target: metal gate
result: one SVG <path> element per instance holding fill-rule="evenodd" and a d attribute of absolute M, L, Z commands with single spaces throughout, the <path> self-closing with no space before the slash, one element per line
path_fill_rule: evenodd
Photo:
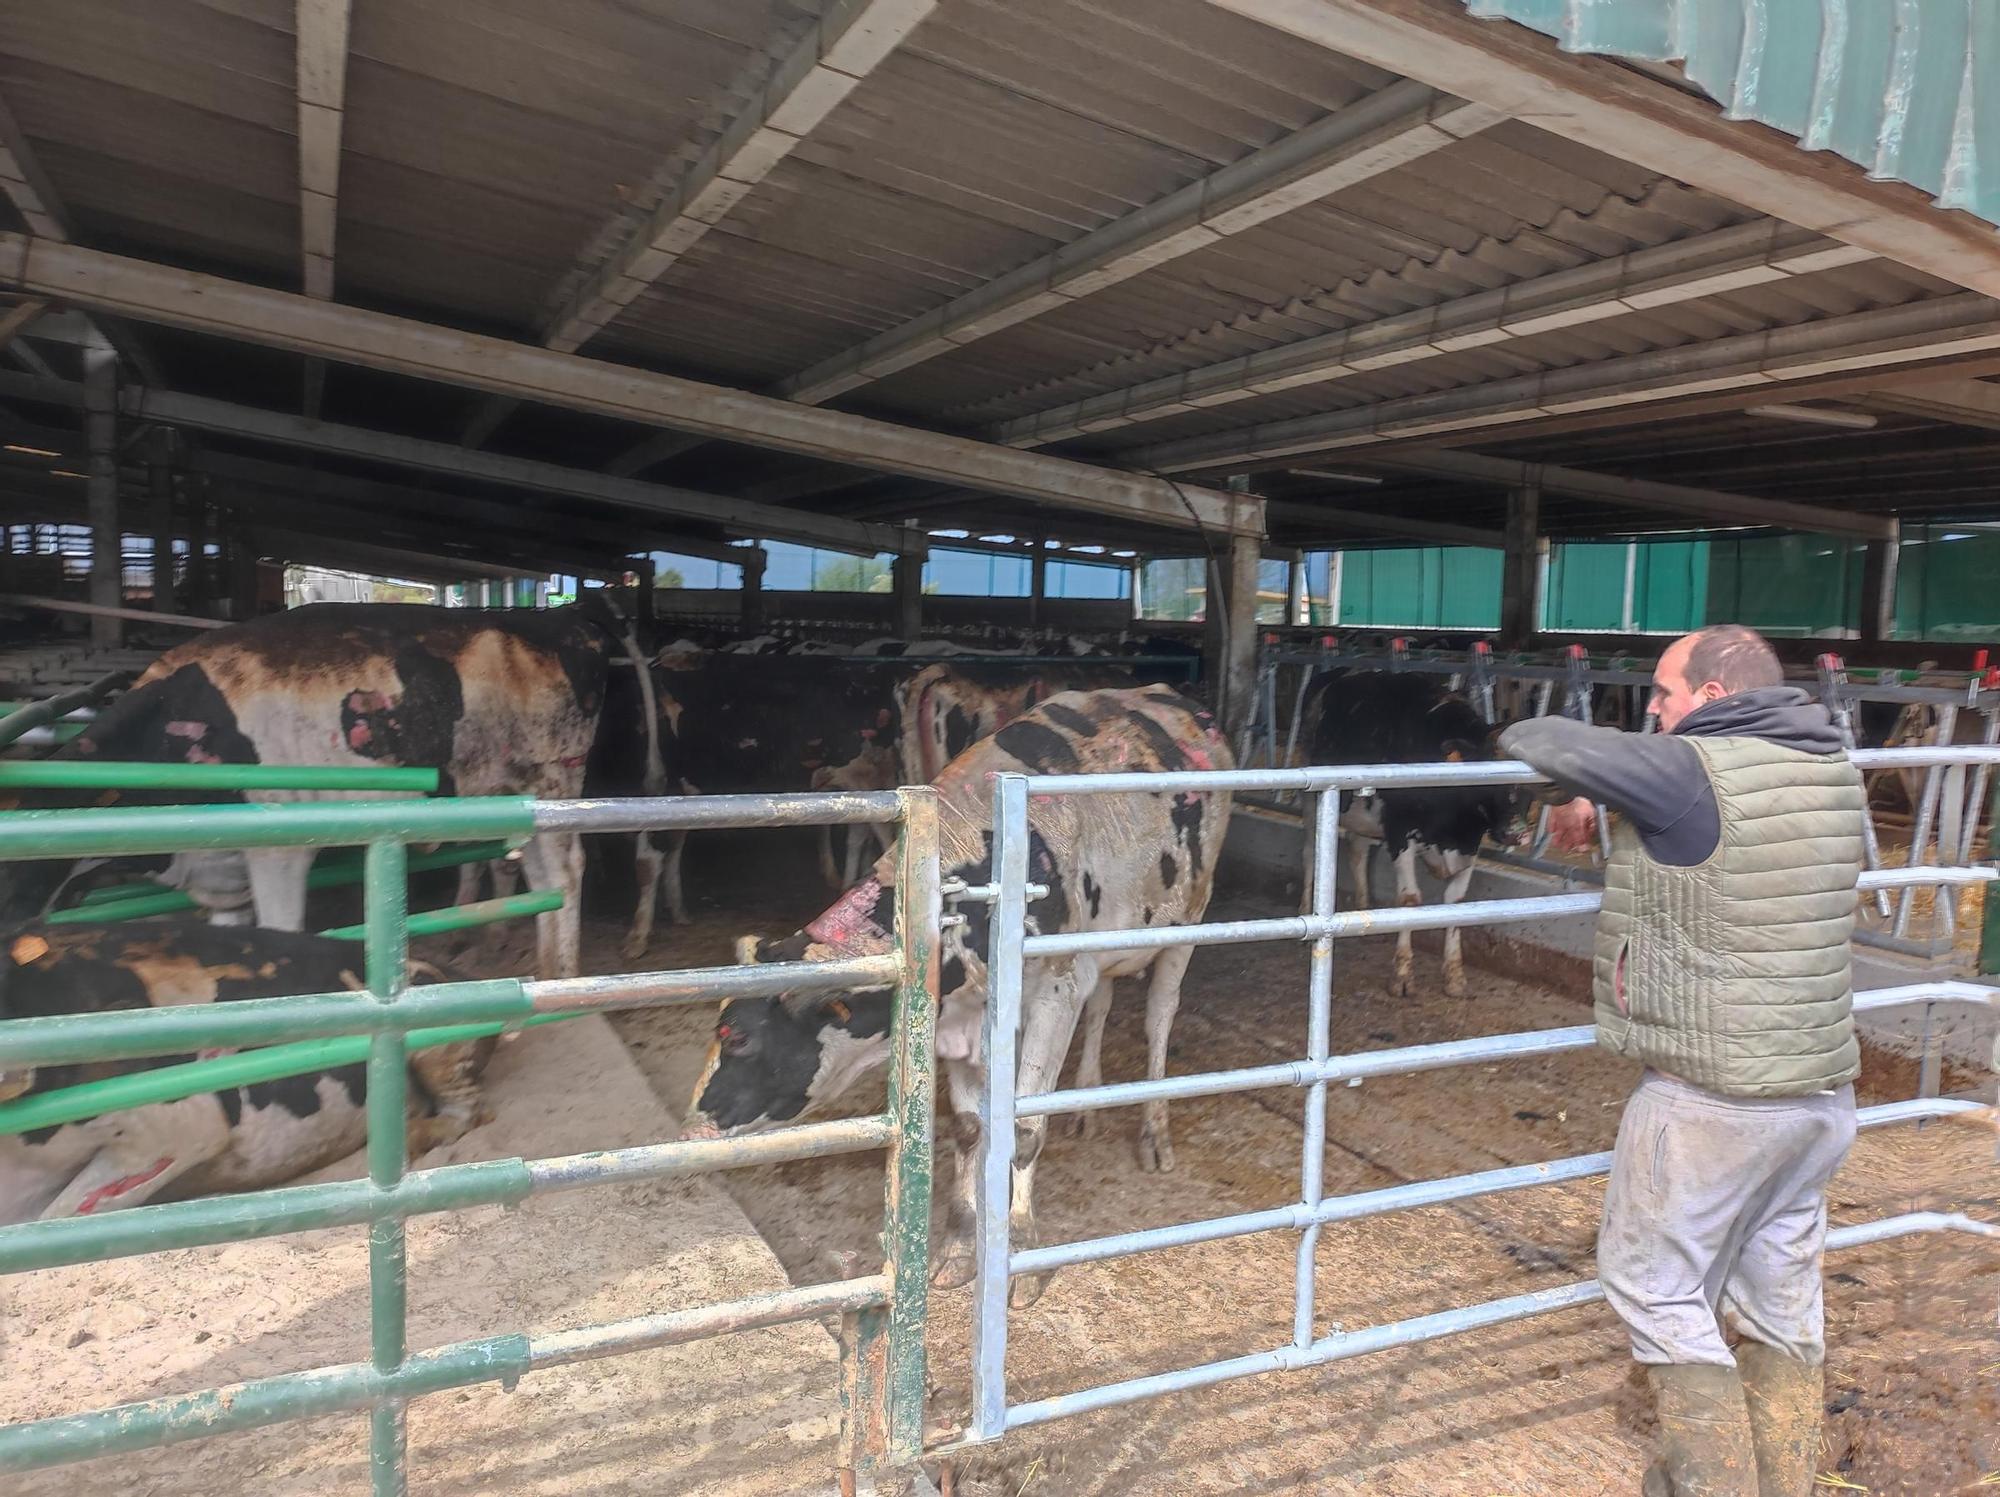
<path fill-rule="evenodd" d="M 1596 892 L 1335 914 L 1339 790 L 1540 783 L 1524 765 L 1503 762 L 1188 773 L 997 777 L 994 794 L 996 905 L 991 928 L 978 1212 L 972 1418 L 967 1443 L 996 1440 L 1008 1430 L 1251 1375 L 1317 1365 L 1589 1303 L 1603 1296 L 1592 1280 L 1359 1329 L 1318 1331 L 1314 1300 L 1313 1254 L 1321 1229 L 1343 1221 L 1605 1174 L 1612 1155 L 1600 1153 L 1324 1199 L 1322 1189 L 1327 1087 L 1332 1083 L 1583 1050 L 1595 1043 L 1592 1025 L 1349 1054 L 1332 1050 L 1334 942 L 1345 937 L 1593 913 L 1602 899 Z M 1320 791 L 1315 818 L 1312 915 L 1133 930 L 1029 934 L 1025 927 L 1030 789 L 1036 801 L 1062 796 L 1213 791 Z M 1097 952 L 1160 949 L 1177 945 L 1310 940 L 1307 1055 L 1297 1061 L 1016 1098 L 1016 1035 L 1021 1022 L 1025 962 Z M 1286 1206 L 1014 1252 L 1009 1242 L 1009 1188 L 1017 1119 L 1278 1087 L 1303 1088 L 1305 1107 L 1299 1200 Z M 1298 1232 L 1292 1341 L 1269 1350 L 1014 1404 L 1006 1394 L 1008 1288 L 1014 1276 L 1256 1233 Z M 1926 1017 L 1919 1097 L 1861 1110 L 1861 1126 L 1873 1127 L 1980 1109 L 1978 1103 L 1938 1098 L 1940 1067 L 1929 1018 L 1937 1003 L 1994 1003 L 1997 990 L 1960 982 L 1930 981 L 1856 994 L 1857 1013 L 1921 1003 Z M 1952 1213 L 1916 1212 L 1834 1231 L 1828 1241 L 1837 1248 L 1919 1232 L 1960 1231 L 2000 1237 L 2000 1228 Z M 1864 769 L 1995 763 L 2000 750 L 1963 748 L 1870 751 L 1851 756 Z M 1927 867 L 1864 872 L 1864 889 L 1984 882 L 1996 876 L 1993 867 Z"/>
<path fill-rule="evenodd" d="M 367 1061 L 368 1178 L 0 1227 L 0 1274 L 337 1226 L 369 1227 L 372 1354 L 368 1361 L 0 1427 L 0 1472 L 16 1472 L 339 1412 L 370 1410 L 372 1491 L 406 1491 L 406 1405 L 424 1394 L 496 1381 L 507 1387 L 536 1370 L 822 1316 L 841 1315 L 842 1484 L 851 1490 L 857 1472 L 912 1464 L 921 1447 L 934 1077 L 938 904 L 936 794 L 927 787 L 886 792 L 540 802 L 510 797 L 27 812 L 0 815 L 0 860 L 285 846 L 365 848 L 366 990 L 0 1023 L 0 1067 L 66 1064 L 254 1046 L 240 1054 L 144 1073 L 154 1102 L 170 1069 L 186 1096 L 319 1069 L 340 1045 L 344 1061 Z M 573 833 L 893 823 L 899 828 L 895 950 L 875 957 L 544 980 L 495 979 L 406 988 L 408 844 Z M 558 1158 L 501 1160 L 406 1171 L 406 1050 L 590 1012 L 881 986 L 895 989 L 887 1109 L 878 1115 L 796 1126 L 750 1137 L 670 1142 Z M 887 1150 L 882 1270 L 858 1277 L 551 1334 L 505 1334 L 414 1351 L 406 1343 L 405 1221 L 410 1218 L 596 1185 L 661 1179 L 878 1149 Z M 105 1097 L 52 1097 L 29 1127 L 108 1111 Z M 327 772 L 202 765 L 210 774 L 249 773 L 266 789 Z M 9 766 L 16 770 L 94 773 L 94 786 L 162 766 Z"/>

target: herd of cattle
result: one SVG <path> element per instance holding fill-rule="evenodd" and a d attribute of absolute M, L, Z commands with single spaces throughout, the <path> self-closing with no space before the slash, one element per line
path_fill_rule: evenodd
<path fill-rule="evenodd" d="M 445 794 L 553 797 L 938 786 L 945 877 L 990 881 L 990 774 L 1229 768 L 1234 759 L 1206 710 L 1132 661 L 1051 658 L 1033 664 L 765 655 L 756 659 L 686 640 L 650 641 L 598 604 L 537 614 L 328 603 L 213 632 L 166 653 L 60 753 L 98 761 L 433 766 Z M 0 870 L 9 954 L 0 964 L 0 1019 L 358 988 L 353 944 L 304 935 L 309 850 L 178 856 L 163 876 L 213 905 L 248 904 L 250 926 L 179 920 L 75 928 L 39 920 L 74 882 L 70 865 L 11 864 Z M 0 1138 L 0 1222 L 99 1211 L 180 1195 L 277 1183 L 349 1152 L 362 1140 L 364 1075 L 356 1067 Z M 1043 932 L 1196 924 L 1206 911 L 1231 810 L 1226 793 L 1038 800 L 1032 809 L 1030 920 Z M 694 1135 L 732 1132 L 794 1121 L 887 1063 L 888 993 L 733 1001 L 722 1010 L 688 1121 Z M 1052 1086 L 1080 1024 L 1082 1084 L 1100 1079 L 1101 1038 L 1116 979 L 1150 974 L 1146 1010 L 1149 1074 L 1160 1076 L 1192 946 L 1030 963 L 1019 1055 L 1023 1091 Z M 1431 677 L 1330 672 L 1316 685 L 1306 742 L 1312 763 L 1490 758 L 1488 725 Z M 985 984 L 984 908 L 967 904 L 942 938 L 938 1043 L 958 1175 L 938 1276 L 953 1283 L 970 1274 L 969 1214 Z M 1458 899 L 1482 839 L 1514 840 L 1523 824 L 1520 796 L 1501 789 L 1364 794 L 1343 808 L 1343 823 L 1385 842 L 1404 903 L 1417 900 L 1416 863 L 1427 860 Z M 753 960 L 816 960 L 888 948 L 895 859 L 866 860 L 854 838 L 842 861 L 825 845 L 821 870 L 845 893 L 791 939 L 751 946 Z M 561 910 L 537 917 L 537 973 L 548 978 L 577 972 L 584 854 L 575 834 L 541 834 L 523 850 L 527 882 L 565 895 Z M 465 1045 L 413 1058 L 413 1148 L 455 1138 L 475 1121 L 483 1046 Z M 684 919 L 683 836 L 636 838 L 637 896 L 626 953 L 643 956 L 659 906 Z M 0 1071 L 0 1101 L 162 1061 Z M 1015 1228 L 1033 1240 L 1032 1184 L 1044 1123 L 1022 1124 L 1016 1155 Z M 1164 1103 L 1141 1115 L 1139 1155 L 1147 1169 L 1173 1167 Z M 1456 993 L 1464 983 L 1455 935 L 1446 943 L 1445 984 Z M 258 792 L 267 801 L 335 798 L 336 792 Z M 1398 984 L 1411 980 L 1407 936 L 1398 954 Z M 9 805 L 79 803 L 52 795 Z"/>

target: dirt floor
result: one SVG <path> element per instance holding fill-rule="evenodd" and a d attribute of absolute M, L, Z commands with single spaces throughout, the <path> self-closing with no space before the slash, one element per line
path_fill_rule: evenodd
<path fill-rule="evenodd" d="M 1636 1491 L 1650 1424 L 1612 1314 L 1599 1305 L 1309 1371 L 1248 1380 L 1029 1429 L 950 1463 L 961 1497 L 1150 1493 L 1566 1494 Z M 1972 1238 L 1923 1238 L 1853 1250 L 1829 1261 L 1830 1409 L 1822 1488 L 1922 1497 L 1973 1490 L 2000 1467 L 2000 1251 Z M 1036 1307 L 1012 1316 L 1009 1393 L 1015 1402 L 1275 1346 L 1289 1339 L 1294 1236 L 1276 1233 L 1066 1270 Z M 1331 1094 L 1325 1188 L 1329 1195 L 1609 1148 L 1632 1073 L 1627 1065 L 1592 1053 L 1384 1080 Z M 1317 1254 L 1320 1325 L 1356 1327 L 1589 1278 L 1602 1185 L 1586 1181 L 1329 1228 Z M 1138 1172 L 1132 1112 L 1104 1113 L 1094 1138 L 1052 1138 L 1038 1187 L 1043 1231 L 1054 1241 L 1278 1205 L 1298 1196 L 1301 1099 L 1276 1092 L 1175 1104 L 1177 1172 L 1164 1178 Z M 1225 1069 L 1302 1054 L 1306 953 L 1301 947 L 1237 946 L 1201 950 L 1191 969 L 1169 1069 Z M 1375 1048 L 1583 1022 L 1577 1001 L 1475 969 L 1473 998 L 1448 1001 L 1434 985 L 1406 1002 L 1387 996 L 1388 941 L 1343 943 L 1337 964 L 1336 1048 Z M 738 1172 L 726 1184 L 799 1283 L 832 1276 L 879 1253 L 879 1164 L 868 1157 Z M 1996 1218 L 1993 1128 L 1982 1122 L 1877 1131 L 1861 1139 L 1832 1196 L 1836 1224 L 1947 1206 Z M 649 960 L 663 966 L 724 961 L 738 934 L 789 932 L 825 898 L 808 884 L 773 890 L 769 867 L 736 872 L 691 858 L 702 870 L 694 925 L 664 932 Z M 613 1020 L 670 1108 L 684 1109 L 711 1013 L 652 1010 Z M 935 1295 L 931 1347 L 934 1419 L 941 1431 L 961 1423 L 968 1397 L 969 1290 Z M 1106 1042 L 1108 1079 L 1143 1075 L 1142 1004 L 1122 993 Z M 1913 1068 L 1900 1061 L 1870 1068 L 1864 1102 L 1909 1096 Z M 1215 915 L 1268 914 L 1270 905 L 1222 898 Z M 1419 976 L 1435 975 L 1435 958 L 1419 953 Z"/>

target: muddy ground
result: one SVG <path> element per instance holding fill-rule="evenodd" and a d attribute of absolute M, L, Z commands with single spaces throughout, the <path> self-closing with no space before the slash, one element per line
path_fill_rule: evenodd
<path fill-rule="evenodd" d="M 952 1461 L 950 1474 L 961 1497 L 1136 1493 L 1565 1494 L 1635 1491 L 1650 1423 L 1613 1316 L 1596 1305 L 1307 1371 L 1258 1378 L 1060 1421 Z M 1830 1406 L 1822 1488 L 1919 1497 L 1973 1490 L 2000 1467 L 2000 1250 L 1958 1237 L 1909 1239 L 1850 1251 L 1829 1260 Z M 1037 1307 L 1012 1317 L 1009 1391 L 1016 1402 L 1279 1345 L 1290 1338 L 1294 1236 L 1251 1237 L 1066 1270 Z M 1325 1180 L 1328 1195 L 1610 1148 L 1632 1073 L 1628 1065 L 1591 1053 L 1381 1080 L 1331 1093 Z M 1328 1228 L 1316 1256 L 1320 1325 L 1353 1328 L 1589 1278 L 1602 1183 L 1584 1181 Z M 1282 1204 L 1298 1197 L 1302 1100 L 1285 1091 L 1175 1103 L 1176 1172 L 1166 1177 L 1138 1172 L 1133 1112 L 1103 1113 L 1093 1138 L 1053 1137 L 1037 1192 L 1045 1237 L 1057 1241 Z M 1336 967 L 1335 1049 L 1368 1049 L 1583 1022 L 1579 1001 L 1475 966 L 1467 1000 L 1443 997 L 1432 958 L 1419 953 L 1420 994 L 1405 1001 L 1388 997 L 1389 942 L 1343 942 Z M 1297 1057 L 1303 1051 L 1306 952 L 1297 946 L 1204 948 L 1191 967 L 1169 1070 L 1223 1069 Z M 726 1184 L 798 1283 L 831 1277 L 879 1256 L 879 1161 L 868 1156 L 735 1173 Z M 1832 1192 L 1836 1225 L 1935 1207 L 2000 1218 L 1991 1124 L 1891 1129 L 1865 1135 Z M 790 931 L 826 897 L 809 883 L 774 878 L 774 869 L 811 866 L 788 856 L 736 867 L 690 853 L 696 923 L 663 932 L 648 961 L 660 966 L 726 961 L 735 935 Z M 712 1015 L 699 1010 L 621 1014 L 615 1025 L 670 1108 L 683 1111 Z M 935 1424 L 955 1428 L 968 1405 L 969 1290 L 935 1295 L 930 1351 Z M 1114 1006 L 1105 1049 L 1108 1080 L 1143 1075 L 1142 1005 L 1133 991 Z M 1864 1079 L 1864 1102 L 1910 1095 L 1912 1067 L 1878 1059 Z M 1224 890 L 1214 915 L 1269 914 L 1274 904 Z M 616 949 L 608 925 L 591 944 Z"/>

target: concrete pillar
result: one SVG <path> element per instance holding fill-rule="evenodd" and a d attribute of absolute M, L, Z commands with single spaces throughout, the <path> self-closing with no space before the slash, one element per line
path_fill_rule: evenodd
<path fill-rule="evenodd" d="M 920 555 L 902 554 L 895 557 L 892 568 L 893 592 L 895 607 L 895 632 L 897 638 L 907 641 L 920 640 L 922 631 L 922 575 L 923 559 Z"/>
<path fill-rule="evenodd" d="M 1309 623 L 1307 596 L 1306 560 L 1302 553 L 1295 554 L 1289 562 L 1285 621 L 1289 626 Z"/>
<path fill-rule="evenodd" d="M 249 510 L 235 507 L 230 513 L 228 556 L 228 585 L 230 597 L 230 616 L 239 622 L 255 618 L 258 613 L 258 592 L 260 541 L 249 525 Z"/>
<path fill-rule="evenodd" d="M 1500 641 L 1504 648 L 1519 649 L 1528 647 L 1540 626 L 1541 555 L 1545 544 L 1540 535 L 1540 489 L 1532 482 L 1511 490 L 1508 496 L 1502 586 Z"/>
<path fill-rule="evenodd" d="M 1031 628 L 1038 628 L 1043 620 L 1043 603 L 1046 596 L 1047 556 L 1046 537 L 1038 534 L 1032 540 L 1033 550 L 1031 555 L 1030 588 L 1028 607 L 1028 621 Z"/>
<path fill-rule="evenodd" d="M 1263 547 L 1257 538 L 1236 536 L 1220 542 L 1208 560 L 1204 604 L 1203 668 L 1211 702 L 1225 731 L 1233 735 L 1247 717 L 1255 689 L 1257 582 Z M 1248 493 L 1248 477 L 1235 476 L 1228 480 L 1229 490 Z"/>
<path fill-rule="evenodd" d="M 116 430 L 117 362 L 113 349 L 95 334 L 84 350 L 84 391 L 87 458 L 87 510 L 91 536 L 90 602 L 98 608 L 116 609 L 123 606 L 121 529 L 118 515 Z M 115 617 L 93 614 L 90 625 L 92 644 L 104 648 L 117 647 L 123 640 L 123 623 Z"/>
<path fill-rule="evenodd" d="M 1899 526 L 1898 534 L 1890 538 L 1868 542 L 1864 553 L 1859 618 L 1859 640 L 1864 643 L 1880 643 L 1894 634 L 1897 583 L 1900 549 Z"/>
<path fill-rule="evenodd" d="M 1144 613 L 1144 584 L 1145 558 L 1137 558 L 1132 563 L 1130 569 L 1131 617 L 1136 620 L 1142 618 Z"/>
<path fill-rule="evenodd" d="M 746 635 L 753 636 L 763 631 L 765 618 L 763 580 L 768 554 L 761 546 L 744 548 L 742 566 L 742 584 L 739 596 L 739 625 Z"/>

